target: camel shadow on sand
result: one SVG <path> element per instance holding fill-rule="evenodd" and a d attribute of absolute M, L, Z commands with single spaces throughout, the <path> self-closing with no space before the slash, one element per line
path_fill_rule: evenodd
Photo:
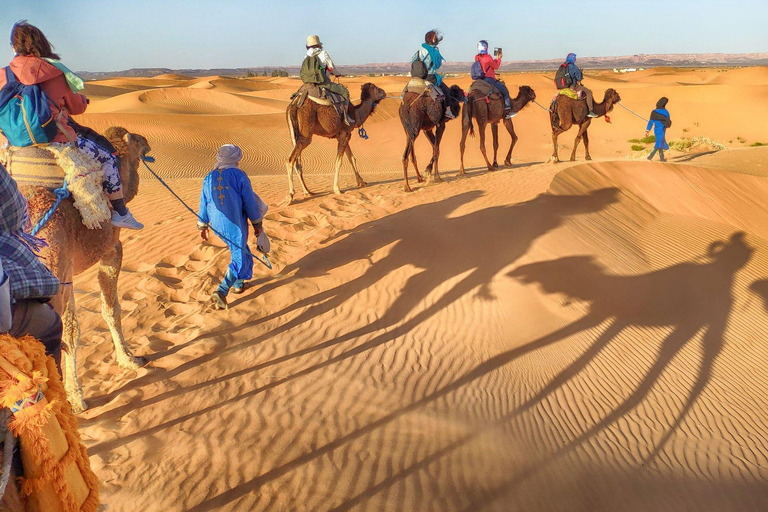
<path fill-rule="evenodd" d="M 362 275 L 334 287 L 300 299 L 283 309 L 242 324 L 207 333 L 168 352 L 173 353 L 201 340 L 214 339 L 220 342 L 220 348 L 167 370 L 159 368 L 127 384 L 121 389 L 93 400 L 94 404 L 104 404 L 127 391 L 139 390 L 129 402 L 101 414 L 85 423 L 122 417 L 126 413 L 242 376 L 252 374 L 281 363 L 335 347 L 349 341 L 364 340 L 316 364 L 310 364 L 293 374 L 244 393 L 205 409 L 160 424 L 143 431 L 90 447 L 93 454 L 110 449 L 147 434 L 152 434 L 191 418 L 278 386 L 383 345 L 407 333 L 462 297 L 474 291 L 479 297 L 489 299 L 493 296 L 490 287 L 491 280 L 525 253 L 536 239 L 558 227 L 570 216 L 601 211 L 618 200 L 619 189 L 608 188 L 581 195 L 560 195 L 544 194 L 523 203 L 488 208 L 458 216 L 451 216 L 456 210 L 481 196 L 481 192 L 469 192 L 437 202 L 417 206 L 362 225 L 284 269 L 283 274 L 291 277 L 265 283 L 252 293 L 265 294 L 298 280 L 319 276 L 355 261 L 369 259 L 381 248 L 392 246 L 388 254 L 368 267 Z M 143 399 L 141 388 L 150 384 L 167 380 L 221 357 L 260 344 L 323 315 L 329 314 L 364 290 L 371 288 L 393 271 L 406 266 L 414 266 L 421 270 L 408 279 L 394 301 L 380 317 L 369 324 L 318 343 L 298 348 L 289 353 L 234 372 Z M 234 334 L 254 328 L 271 321 L 275 326 L 243 343 L 226 345 Z M 433 303 L 425 306 L 425 298 L 439 286 L 460 276 L 458 282 Z"/>
<path fill-rule="evenodd" d="M 622 330 L 633 326 L 656 327 L 671 327 L 672 331 L 663 341 L 654 362 L 628 397 L 583 432 L 564 442 L 556 450 L 525 467 L 511 480 L 493 490 L 470 499 L 470 505 L 462 510 L 477 510 L 505 496 L 538 470 L 559 460 L 603 431 L 640 405 L 674 358 L 698 332 L 703 331 L 703 356 L 694 381 L 675 419 L 667 426 L 656 446 L 650 449 L 642 464 L 647 464 L 661 451 L 685 418 L 709 382 L 714 364 L 724 347 L 724 334 L 733 305 L 732 287 L 736 273 L 748 263 L 754 251 L 744 240 L 744 233 L 738 232 L 727 241 L 715 241 L 709 247 L 705 262 L 687 262 L 639 275 L 612 275 L 590 256 L 569 257 L 521 266 L 507 274 L 523 283 L 540 285 L 545 292 L 563 294 L 570 300 L 589 301 L 588 312 L 581 318 L 543 337 L 490 358 L 442 388 L 387 417 L 386 421 L 417 410 L 526 355 L 555 344 L 578 333 L 608 323 L 606 327 L 582 354 L 569 364 L 532 396 L 509 412 L 394 475 L 334 508 L 334 512 L 347 511 L 464 446 L 487 431 L 506 428 L 519 417 L 543 402 L 589 366 Z M 768 310 L 768 280 L 753 283 L 750 288 L 764 297 Z M 768 489 L 756 485 L 754 497 L 766 496 Z M 656 487 L 672 492 L 662 480 Z"/>
<path fill-rule="evenodd" d="M 545 292 L 563 294 L 570 300 L 589 301 L 589 310 L 582 318 L 523 347 L 525 352 L 539 349 L 608 321 L 607 327 L 579 357 L 554 377 L 548 384 L 515 411 L 518 415 L 535 406 L 581 372 L 625 329 L 632 327 L 667 327 L 673 329 L 662 342 L 655 360 L 638 385 L 622 403 L 569 443 L 568 447 L 578 446 L 620 419 L 639 405 L 657 382 L 669 364 L 696 334 L 703 330 L 703 355 L 694 381 L 677 416 L 646 459 L 646 464 L 658 454 L 682 422 L 710 380 L 714 364 L 724 347 L 724 334 L 733 305 L 732 289 L 735 274 L 749 262 L 755 250 L 744 241 L 744 232 L 737 232 L 727 241 L 716 241 L 709 246 L 706 262 L 684 262 L 650 273 L 635 275 L 613 275 L 589 256 L 576 256 L 524 265 L 511 272 L 510 276 L 524 283 L 537 283 Z"/>
<path fill-rule="evenodd" d="M 536 406 L 586 368 L 622 330 L 631 326 L 671 327 L 672 331 L 663 341 L 654 362 L 628 398 L 586 430 L 523 470 L 512 480 L 490 492 L 473 496 L 468 510 L 476 510 L 505 495 L 538 470 L 557 461 L 609 427 L 640 404 L 654 386 L 672 360 L 697 333 L 703 330 L 703 356 L 694 382 L 678 414 L 646 458 L 646 463 L 659 453 L 684 419 L 709 382 L 713 366 L 724 347 L 724 334 L 733 305 L 732 289 L 735 274 L 749 262 L 754 250 L 745 242 L 743 233 L 735 233 L 728 241 L 715 241 L 710 245 L 705 261 L 686 262 L 640 275 L 612 275 L 591 257 L 570 257 L 521 266 L 507 274 L 524 283 L 537 283 L 547 292 L 566 294 L 569 298 L 590 302 L 589 311 L 580 319 L 543 337 L 490 358 L 441 388 L 356 430 L 197 505 L 193 512 L 213 510 L 237 499 L 274 479 L 392 422 L 409 413 L 413 413 L 520 358 L 607 322 L 607 327 L 582 354 L 526 401 L 511 411 L 460 438 L 336 506 L 334 512 L 351 510 L 366 500 L 424 469 L 434 462 L 467 445 L 484 432 L 494 429 L 504 429 L 519 416 Z M 479 281 L 461 281 L 434 306 L 443 307 Z M 398 327 L 371 340 L 378 345 L 403 334 Z M 414 316 L 413 321 L 423 321 L 435 312 L 431 307 Z M 404 328 L 413 328 L 415 324 L 410 321 L 403 323 Z M 367 349 L 370 342 L 361 346 Z"/>

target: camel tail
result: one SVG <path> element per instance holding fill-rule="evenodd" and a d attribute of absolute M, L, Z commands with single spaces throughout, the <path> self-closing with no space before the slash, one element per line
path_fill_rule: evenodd
<path fill-rule="evenodd" d="M 298 109 L 290 105 L 286 112 L 286 117 L 290 132 L 292 141 L 294 148 L 300 135 L 298 129 Z"/>
<path fill-rule="evenodd" d="M 475 136 L 473 124 L 473 109 L 474 99 L 469 95 L 462 111 L 462 123 L 469 126 L 469 133 L 471 137 Z"/>

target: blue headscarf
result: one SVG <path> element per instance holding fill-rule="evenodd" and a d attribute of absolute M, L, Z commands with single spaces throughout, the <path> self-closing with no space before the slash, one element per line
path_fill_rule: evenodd
<path fill-rule="evenodd" d="M 567 55 L 566 62 L 573 64 L 574 63 L 575 63 L 576 58 L 576 54 L 574 53 L 570 53 Z"/>
<path fill-rule="evenodd" d="M 437 47 L 433 46 L 423 43 L 422 47 L 427 50 L 433 65 L 433 69 L 436 70 L 440 68 L 444 60 Z"/>

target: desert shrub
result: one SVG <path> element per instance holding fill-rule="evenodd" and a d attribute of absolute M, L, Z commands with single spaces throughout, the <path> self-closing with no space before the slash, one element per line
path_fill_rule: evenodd
<path fill-rule="evenodd" d="M 654 135 L 649 135 L 651 136 L 641 138 L 637 138 L 629 139 L 628 141 L 629 143 L 640 144 L 648 144 L 655 143 L 656 139 Z"/>
<path fill-rule="evenodd" d="M 670 141 L 669 144 L 670 149 L 672 149 L 683 152 L 688 152 L 695 148 L 702 147 L 715 150 L 716 151 L 727 149 L 724 145 L 718 142 L 714 141 L 707 137 L 695 137 L 693 138 L 686 138 Z"/>
<path fill-rule="evenodd" d="M 755 147 L 768 146 L 768 143 L 759 142 L 755 142 L 751 144 L 750 143 L 750 147 Z"/>
<path fill-rule="evenodd" d="M 643 151 L 645 148 L 645 146 L 637 144 L 633 144 L 630 148 L 634 151 Z"/>

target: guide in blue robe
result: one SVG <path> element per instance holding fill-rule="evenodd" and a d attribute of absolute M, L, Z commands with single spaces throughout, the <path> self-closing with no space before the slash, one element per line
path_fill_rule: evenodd
<path fill-rule="evenodd" d="M 252 278 L 253 258 L 248 248 L 248 222 L 254 225 L 254 228 L 260 230 L 263 215 L 259 207 L 260 201 L 254 192 L 249 178 L 243 171 L 231 164 L 219 162 L 216 168 L 205 177 L 201 193 L 198 227 L 202 232 L 208 225 L 226 242 L 231 254 L 231 260 L 223 280 L 217 291 L 225 298 L 231 287 L 242 289 L 243 281 Z"/>

